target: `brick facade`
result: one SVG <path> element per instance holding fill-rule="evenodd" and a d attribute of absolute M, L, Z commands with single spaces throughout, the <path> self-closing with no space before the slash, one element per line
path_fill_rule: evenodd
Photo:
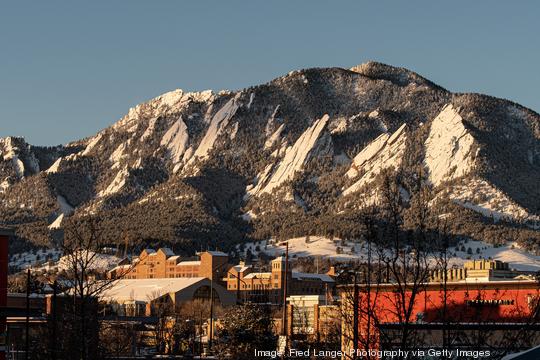
<path fill-rule="evenodd" d="M 161 248 L 156 251 L 152 249 L 144 249 L 137 258 L 128 264 L 120 265 L 113 269 L 108 274 L 110 278 L 140 279 L 163 278 L 171 278 L 204 277 L 210 279 L 218 280 L 222 278 L 227 269 L 228 258 L 227 254 L 216 251 L 208 251 L 200 254 L 200 260 L 182 260 L 180 256 L 176 255 L 168 248 Z"/>

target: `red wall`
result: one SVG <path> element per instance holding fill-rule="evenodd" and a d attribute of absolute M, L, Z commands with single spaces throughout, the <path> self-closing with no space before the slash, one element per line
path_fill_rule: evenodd
<path fill-rule="evenodd" d="M 477 283 L 473 284 L 458 283 L 448 284 L 445 292 L 440 284 L 429 284 L 427 289 L 420 291 L 412 301 L 410 291 L 406 292 L 404 304 L 407 306 L 412 305 L 412 311 L 408 322 L 417 322 L 417 315 L 421 314 L 424 322 L 464 323 L 477 322 L 483 323 L 496 322 L 527 322 L 531 314 L 531 300 L 538 299 L 540 295 L 539 284 L 531 281 L 519 282 L 504 282 Z M 403 315 L 402 297 L 389 285 L 384 285 L 379 288 L 371 290 L 369 298 L 365 290 L 359 290 L 359 337 L 367 333 L 368 312 L 376 315 L 370 319 L 371 327 L 370 334 L 376 334 L 377 330 L 374 323 L 399 323 Z M 368 309 L 367 303 L 371 303 L 371 309 Z M 372 346 L 377 347 L 376 339 Z M 446 311 L 444 306 L 446 294 Z"/>

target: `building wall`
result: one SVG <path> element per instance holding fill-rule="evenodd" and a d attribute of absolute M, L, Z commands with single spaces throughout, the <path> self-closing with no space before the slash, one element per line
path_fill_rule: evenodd
<path fill-rule="evenodd" d="M 228 257 L 224 254 L 226 256 L 216 256 L 206 252 L 201 255 L 201 261 L 181 261 L 180 257 L 169 253 L 163 249 L 155 251 L 144 249 L 137 259 L 132 262 L 131 266 L 119 267 L 109 273 L 109 277 L 132 279 L 167 278 L 205 277 L 211 279 L 221 279 L 227 268 Z"/>
<path fill-rule="evenodd" d="M 513 323 L 528 322 L 540 296 L 540 287 L 538 283 L 533 281 L 495 281 L 479 283 L 448 283 L 445 291 L 441 284 L 429 283 L 413 298 L 410 291 L 405 293 L 405 306 L 413 305 L 409 323 Z M 378 338 L 372 334 L 379 333 L 375 323 L 388 324 L 401 322 L 398 314 L 403 314 L 399 305 L 400 292 L 396 292 L 396 285 L 384 284 L 380 286 L 375 285 L 370 289 L 359 287 L 358 300 L 359 311 L 358 312 L 359 334 L 371 334 L 375 342 L 370 346 L 376 349 Z M 340 296 L 342 300 L 342 329 L 344 336 L 343 347 L 347 349 L 351 347 L 353 315 L 353 300 L 352 286 L 340 288 Z M 368 319 L 367 313 L 376 314 Z M 368 321 L 373 325 L 367 328 Z"/>
<path fill-rule="evenodd" d="M 228 272 L 226 278 L 228 291 L 237 291 L 237 297 L 243 301 L 260 302 L 269 302 L 280 305 L 283 301 L 285 278 L 287 278 L 287 283 L 288 295 L 325 295 L 332 290 L 333 285 L 330 286 L 320 279 L 316 278 L 305 279 L 299 280 L 293 277 L 293 274 L 290 268 L 287 274 L 285 270 L 285 263 L 284 259 L 280 257 L 271 261 L 271 272 L 259 273 L 254 272 L 252 267 L 248 267 L 241 265 L 243 271 L 239 272 L 233 267 Z"/>

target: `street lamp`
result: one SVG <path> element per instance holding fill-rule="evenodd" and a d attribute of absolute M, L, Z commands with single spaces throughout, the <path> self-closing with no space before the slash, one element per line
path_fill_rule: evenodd
<path fill-rule="evenodd" d="M 288 270 L 289 254 L 289 246 L 288 242 L 285 242 L 278 244 L 282 246 L 284 245 L 286 247 L 285 256 L 285 275 L 283 285 L 283 310 L 282 317 L 282 335 L 286 337 L 287 335 L 287 312 L 286 301 L 288 293 L 288 276 L 289 268 Z"/>
<path fill-rule="evenodd" d="M 359 300 L 358 281 L 357 277 L 359 272 L 356 270 L 348 270 L 342 272 L 337 276 L 338 278 L 346 274 L 353 275 L 353 352 L 354 350 L 352 359 L 357 359 L 357 352 L 359 337 L 359 308 L 358 310 L 359 304 Z"/>

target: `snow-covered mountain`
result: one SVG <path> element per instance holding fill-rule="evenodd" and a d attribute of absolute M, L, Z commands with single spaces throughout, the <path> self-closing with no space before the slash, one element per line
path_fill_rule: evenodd
<path fill-rule="evenodd" d="M 267 237 L 277 232 L 292 236 L 321 235 L 331 227 L 349 228 L 347 214 L 368 199 L 376 199 L 377 176 L 388 169 L 410 175 L 414 169 L 423 169 L 427 181 L 439 198 L 449 198 L 455 206 L 447 211 L 459 217 L 453 229 L 456 234 L 487 241 L 494 237 L 525 242 L 527 246 L 539 246 L 540 197 L 540 115 L 512 102 L 483 95 L 452 93 L 411 71 L 370 61 L 350 69 L 330 68 L 294 71 L 266 84 L 237 91 L 197 92 L 171 91 L 133 108 L 115 124 L 88 138 L 65 145 L 47 148 L 31 146 L 21 138 L 7 137 L 0 140 L 0 223 L 17 225 L 19 237 L 37 243 L 48 242 L 60 233 L 67 220 L 98 217 L 111 242 L 132 241 L 172 242 L 189 251 L 199 247 Z M 403 181 L 403 193 L 405 200 L 413 190 Z"/>

